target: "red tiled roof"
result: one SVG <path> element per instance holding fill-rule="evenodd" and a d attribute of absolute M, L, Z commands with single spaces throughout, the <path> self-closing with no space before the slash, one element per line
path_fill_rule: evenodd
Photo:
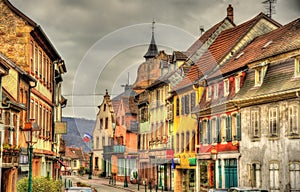
<path fill-rule="evenodd" d="M 193 55 L 202 45 L 203 43 L 207 41 L 210 36 L 223 24 L 226 18 L 225 19 L 215 25 L 208 30 L 202 35 L 199 38 L 193 45 L 192 43 L 192 46 L 188 48 L 188 50 L 186 52 L 186 56 L 189 57 Z"/>
<path fill-rule="evenodd" d="M 251 62 L 259 60 L 282 53 L 300 48 L 300 17 L 284 26 L 279 28 L 264 35 L 259 36 L 252 42 L 228 61 L 226 64 L 221 67 L 219 72 L 211 75 L 210 78 L 216 77 L 219 74 L 225 74 L 245 66 Z"/>
<path fill-rule="evenodd" d="M 222 31 L 221 33 L 204 54 L 203 54 L 184 79 L 174 88 L 176 90 L 188 86 L 200 77 L 207 74 L 216 68 L 217 64 L 226 56 L 239 41 L 260 19 L 265 18 L 266 20 L 267 16 L 265 14 L 261 13 L 252 19 L 232 28 Z"/>

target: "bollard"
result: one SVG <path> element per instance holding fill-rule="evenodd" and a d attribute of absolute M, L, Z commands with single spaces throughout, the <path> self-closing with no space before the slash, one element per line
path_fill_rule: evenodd
<path fill-rule="evenodd" d="M 65 177 L 64 184 L 65 189 L 67 186 L 67 179 Z"/>
<path fill-rule="evenodd" d="M 144 185 L 145 189 L 145 192 L 147 192 L 146 183 L 145 181 Z"/>
<path fill-rule="evenodd" d="M 161 191 L 163 192 L 164 190 L 164 186 L 162 186 Z"/>
<path fill-rule="evenodd" d="M 158 185 L 155 185 L 155 191 L 157 192 L 158 188 Z"/>
<path fill-rule="evenodd" d="M 68 180 L 68 186 L 71 187 L 71 180 Z"/>

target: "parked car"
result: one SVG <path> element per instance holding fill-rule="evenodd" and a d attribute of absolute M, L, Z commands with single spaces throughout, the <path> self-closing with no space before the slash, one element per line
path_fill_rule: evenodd
<path fill-rule="evenodd" d="M 251 188 L 241 187 L 233 187 L 229 189 L 228 192 L 268 192 L 268 190 L 262 189 Z"/>
<path fill-rule="evenodd" d="M 92 188 L 88 187 L 71 187 L 69 188 L 68 188 L 64 191 L 67 192 L 94 192 Z"/>

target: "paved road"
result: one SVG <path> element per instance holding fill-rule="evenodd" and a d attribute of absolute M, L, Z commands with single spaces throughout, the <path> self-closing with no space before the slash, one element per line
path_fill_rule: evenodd
<path fill-rule="evenodd" d="M 72 181 L 72 186 L 76 186 L 76 184 L 78 181 L 91 185 L 91 186 L 96 188 L 97 192 L 118 192 L 131 191 L 135 191 L 128 188 L 125 189 L 120 186 L 114 186 L 108 185 L 108 180 L 106 179 L 88 179 L 87 176 L 80 177 L 78 176 L 63 176 L 63 182 L 67 182 L 66 183 L 67 188 L 69 185 L 69 181 Z"/>

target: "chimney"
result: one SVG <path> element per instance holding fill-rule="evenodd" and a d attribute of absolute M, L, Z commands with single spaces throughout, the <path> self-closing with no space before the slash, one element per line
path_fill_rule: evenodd
<path fill-rule="evenodd" d="M 227 15 L 228 19 L 229 19 L 233 22 L 234 22 L 233 9 L 232 5 L 230 3 L 227 8 Z"/>

